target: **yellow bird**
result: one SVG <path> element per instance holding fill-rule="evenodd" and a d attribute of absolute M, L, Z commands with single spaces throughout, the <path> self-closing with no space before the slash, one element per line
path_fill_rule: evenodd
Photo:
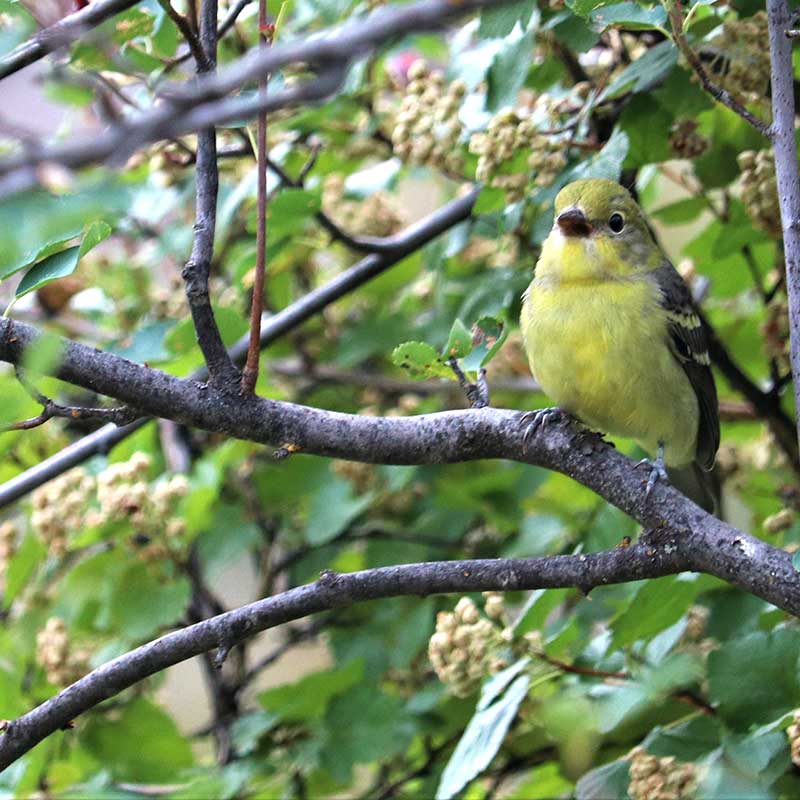
<path fill-rule="evenodd" d="M 707 348 L 706 333 L 693 305 L 688 287 L 656 243 L 644 215 L 627 190 L 613 180 L 587 179 L 568 184 L 556 197 L 554 226 L 544 243 L 533 280 L 525 293 L 520 324 L 532 372 L 548 396 L 564 411 L 573 415 L 595 430 L 636 440 L 648 453 L 656 455 L 648 483 L 648 494 L 658 478 L 669 478 L 674 485 L 709 511 L 714 505 L 707 472 L 712 469 L 719 444 L 718 401 Z M 538 415 L 533 424 L 539 424 L 547 415 Z"/>

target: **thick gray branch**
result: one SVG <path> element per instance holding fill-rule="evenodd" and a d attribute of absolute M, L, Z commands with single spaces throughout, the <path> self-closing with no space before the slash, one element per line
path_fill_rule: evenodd
<path fill-rule="evenodd" d="M 594 554 L 510 560 L 505 559 L 441 562 L 386 567 L 348 574 L 323 573 L 319 581 L 253 603 L 168 634 L 102 666 L 27 714 L 12 722 L 0 739 L 0 771 L 49 735 L 60 729 L 81 714 L 139 681 L 174 664 L 218 647 L 227 648 L 263 630 L 313 614 L 367 600 L 406 595 L 422 596 L 446 592 L 572 587 L 577 586 L 587 591 L 597 585 L 655 577 L 677 572 L 689 565 L 679 548 L 637 545 Z"/>
<path fill-rule="evenodd" d="M 795 106 L 792 49 L 792 41 L 785 33 L 791 27 L 792 17 L 787 0 L 767 0 L 771 63 L 771 85 L 773 117 L 772 135 L 783 236 L 790 328 L 791 363 L 796 407 L 800 409 L 800 182 L 795 135 Z"/>
<path fill-rule="evenodd" d="M 553 423 L 540 431 L 526 448 L 519 411 L 488 408 L 454 411 L 403 418 L 368 417 L 328 411 L 251 396 L 232 396 L 205 384 L 177 377 L 65 340 L 62 361 L 56 372 L 59 378 L 142 409 L 147 414 L 239 438 L 274 445 L 292 444 L 302 452 L 374 463 L 399 464 L 447 463 L 488 458 L 512 459 L 560 471 L 587 486 L 642 524 L 655 541 L 673 537 L 686 546 L 687 565 L 725 579 L 795 614 L 800 613 L 800 574 L 793 569 L 789 555 L 708 515 L 671 487 L 658 485 L 648 499 L 643 493 L 645 474 L 605 442 L 568 422 Z M 38 333 L 34 327 L 6 319 L 0 321 L 0 360 L 21 364 L 25 349 L 35 343 Z"/>

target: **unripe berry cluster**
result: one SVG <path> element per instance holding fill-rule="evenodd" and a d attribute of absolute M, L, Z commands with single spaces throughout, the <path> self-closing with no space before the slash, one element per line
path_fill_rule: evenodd
<path fill-rule="evenodd" d="M 140 452 L 133 455 L 129 461 L 110 465 L 97 479 L 97 499 L 99 503 L 99 511 L 94 524 L 117 521 L 128 521 L 134 526 L 139 537 L 144 537 L 146 544 L 138 551 L 143 559 L 152 560 L 179 553 L 184 546 L 185 522 L 176 513 L 176 502 L 187 494 L 189 486 L 186 476 L 178 475 L 160 481 L 154 486 L 147 480 L 151 462 L 150 456 Z"/>
<path fill-rule="evenodd" d="M 765 319 L 761 325 L 760 330 L 766 353 L 769 357 L 775 361 L 780 372 L 787 372 L 791 369 L 790 360 L 790 338 L 788 301 L 784 292 L 778 290 L 767 306 Z"/>
<path fill-rule="evenodd" d="M 669 143 L 673 151 L 678 157 L 686 159 L 693 159 L 703 154 L 708 148 L 710 144 L 708 138 L 697 132 L 698 124 L 696 120 L 685 118 L 674 121 L 670 131 Z"/>
<path fill-rule="evenodd" d="M 461 172 L 463 165 L 460 143 L 463 133 L 463 126 L 459 118 L 459 107 L 466 91 L 464 81 L 455 80 L 447 86 L 442 73 L 430 70 L 425 61 L 420 59 L 414 62 L 408 69 L 408 83 L 391 136 L 394 150 L 398 157 L 411 164 L 426 165 L 456 174 Z"/>
<path fill-rule="evenodd" d="M 796 709 L 793 714 L 793 723 L 786 730 L 787 737 L 789 741 L 792 763 L 796 766 L 800 767 L 800 709 Z"/>
<path fill-rule="evenodd" d="M 36 640 L 36 661 L 45 671 L 48 682 L 56 686 L 64 687 L 79 679 L 88 671 L 90 654 L 87 649 L 74 649 L 71 644 L 69 636 L 64 621 L 56 616 L 47 620 L 45 627 L 38 632 Z"/>
<path fill-rule="evenodd" d="M 491 119 L 486 131 L 473 134 L 469 144 L 470 151 L 479 156 L 476 172 L 477 181 L 505 191 L 510 202 L 521 200 L 530 182 L 539 187 L 550 185 L 567 163 L 564 141 L 539 132 L 533 120 L 534 114 L 508 108 L 502 110 Z M 537 101 L 537 105 L 549 120 L 555 120 L 557 108 L 547 96 L 543 95 Z M 519 153 L 528 154 L 522 164 L 517 163 Z"/>
<path fill-rule="evenodd" d="M 779 533 L 788 529 L 793 525 L 795 518 L 795 512 L 790 508 L 786 507 L 781 509 L 776 513 L 769 516 L 764 520 L 763 525 L 765 533 L 772 535 Z"/>
<path fill-rule="evenodd" d="M 719 52 L 719 59 L 723 60 L 719 81 L 724 89 L 743 102 L 763 101 L 766 97 L 770 79 L 770 63 L 767 15 L 765 11 L 760 11 L 752 16 L 739 20 L 729 20 L 723 23 L 722 33 L 712 42 Z"/>
<path fill-rule="evenodd" d="M 756 151 L 742 151 L 737 158 L 742 175 L 742 186 L 741 195 L 746 211 L 757 227 L 775 238 L 781 238 L 782 232 L 773 151 L 771 149 Z"/>
<path fill-rule="evenodd" d="M 631 763 L 629 769 L 630 781 L 628 793 L 632 800 L 683 800 L 694 797 L 696 775 L 695 764 L 682 762 L 671 756 L 661 758 L 649 754 L 640 746 L 633 749 L 629 755 Z"/>
<path fill-rule="evenodd" d="M 82 468 L 76 468 L 65 473 L 34 491 L 32 498 L 33 511 L 31 521 L 33 527 L 52 555 L 59 557 L 66 552 L 69 534 L 80 530 L 86 526 L 90 501 L 95 488 L 95 480 Z"/>
<path fill-rule="evenodd" d="M 6 521 L 0 524 L 0 591 L 3 591 L 5 587 L 5 577 L 10 562 L 16 551 L 18 534 L 16 526 L 10 521 Z"/>
<path fill-rule="evenodd" d="M 489 618 L 482 616 L 476 604 L 469 597 L 461 597 L 453 612 L 440 612 L 437 616 L 436 630 L 429 641 L 428 656 L 440 680 L 447 685 L 454 695 L 461 697 L 469 696 L 489 673 L 500 671 L 508 663 L 498 655 L 506 645 L 502 635 L 502 628 L 495 622 L 504 611 L 502 604 L 502 595 L 495 593 L 487 593 L 485 610 Z"/>
<path fill-rule="evenodd" d="M 324 183 L 322 199 L 322 209 L 339 225 L 350 234 L 364 236 L 385 237 L 393 234 L 404 226 L 404 218 L 394 206 L 388 195 L 382 192 L 376 192 L 361 200 L 350 199 L 345 196 L 345 185 L 342 176 L 334 173 L 327 176 Z"/>

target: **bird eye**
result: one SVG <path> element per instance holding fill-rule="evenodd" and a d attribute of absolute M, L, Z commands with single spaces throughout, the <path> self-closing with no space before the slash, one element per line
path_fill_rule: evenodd
<path fill-rule="evenodd" d="M 608 221 L 609 228 L 615 233 L 619 233 L 623 230 L 625 222 L 623 215 L 619 213 L 615 212 L 610 217 Z"/>

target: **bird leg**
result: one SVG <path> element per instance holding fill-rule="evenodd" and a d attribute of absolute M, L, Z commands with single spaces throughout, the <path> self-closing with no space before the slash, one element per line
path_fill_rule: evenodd
<path fill-rule="evenodd" d="M 665 446 L 663 441 L 659 441 L 658 446 L 656 459 L 652 460 L 645 458 L 638 462 L 636 467 L 645 465 L 651 469 L 646 489 L 646 497 L 649 497 L 656 483 L 660 480 L 668 483 L 668 476 L 664 462 L 664 448 Z"/>
<path fill-rule="evenodd" d="M 527 452 L 530 441 L 540 428 L 559 420 L 566 414 L 560 407 L 551 407 L 527 412 L 523 414 L 520 420 L 523 431 L 523 452 Z"/>
<path fill-rule="evenodd" d="M 484 408 L 490 406 L 489 397 L 489 390 L 485 368 L 480 368 L 477 381 L 474 383 L 469 382 L 459 365 L 457 359 L 453 357 L 448 360 L 448 364 L 454 373 L 472 408 Z"/>

